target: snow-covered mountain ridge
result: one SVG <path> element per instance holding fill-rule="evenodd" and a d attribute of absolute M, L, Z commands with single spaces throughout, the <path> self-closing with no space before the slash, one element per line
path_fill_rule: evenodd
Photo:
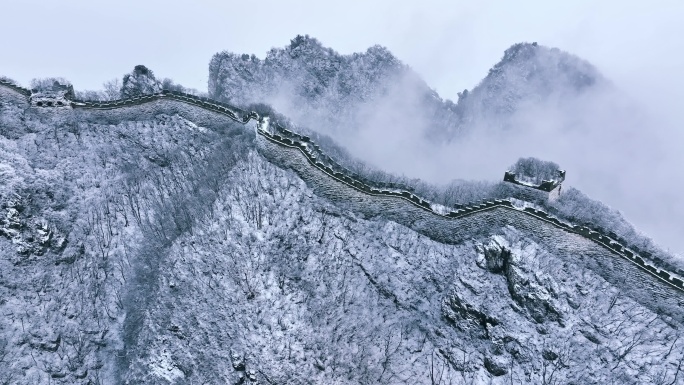
<path fill-rule="evenodd" d="M 350 199 L 341 190 L 354 190 L 370 196 L 390 198 L 409 203 L 420 210 L 411 209 L 411 206 L 404 204 L 395 208 L 388 204 L 370 202 L 365 205 L 355 206 L 355 211 L 367 212 L 372 216 L 384 216 L 412 228 L 434 239 L 449 243 L 461 241 L 459 227 L 473 227 L 472 224 L 458 225 L 458 220 L 468 216 L 476 216 L 475 221 L 492 224 L 494 219 L 480 216 L 483 212 L 502 208 L 524 213 L 542 222 L 548 223 L 569 233 L 576 234 L 593 241 L 616 255 L 625 259 L 676 289 L 684 294 L 684 283 L 681 276 L 672 274 L 645 263 L 643 258 L 608 236 L 594 231 L 587 227 L 574 225 L 561 221 L 545 212 L 531 207 L 515 207 L 510 200 L 496 200 L 452 210 L 435 204 L 408 191 L 383 189 L 367 185 L 354 178 L 351 173 L 332 161 L 326 164 L 319 160 L 322 156 L 310 139 L 286 129 L 271 128 L 267 121 L 262 120 L 257 129 L 257 134 L 261 136 L 257 142 L 265 156 L 280 165 L 285 165 L 293 169 L 317 191 L 344 204 Z M 515 223 L 524 222 L 520 217 L 514 218 L 502 212 L 497 212 L 493 217 L 503 221 L 496 227 L 504 227 L 511 222 Z M 307 169 L 312 167 L 324 173 L 327 178 L 340 182 L 340 186 L 322 182 L 320 177 L 314 177 Z M 440 219 L 431 224 L 432 218 L 427 219 L 421 214 L 422 210 Z M 294 154 L 304 155 L 306 162 L 296 162 Z M 538 223 L 527 230 L 535 232 L 544 226 Z M 270 143 L 292 150 L 281 155 L 283 151 Z M 666 302 L 678 297 L 666 295 Z M 349 196 L 355 195 L 349 192 Z"/>
<path fill-rule="evenodd" d="M 584 60 L 555 48 L 550 48 L 532 43 L 519 43 L 508 48 L 482 81 L 471 89 L 460 92 L 455 102 L 441 97 L 432 89 L 407 65 L 403 63 L 386 48 L 374 45 L 365 52 L 343 55 L 323 46 L 316 38 L 298 35 L 285 47 L 271 49 L 263 60 L 252 55 L 227 52 L 215 54 L 209 66 L 209 97 L 246 107 L 254 103 L 269 103 L 297 123 L 306 126 L 321 126 L 318 130 L 350 134 L 357 130 L 367 130 L 371 124 L 402 125 L 434 138 L 451 139 L 490 125 L 516 125 L 509 120 L 514 113 L 528 105 L 542 101 L 553 102 L 557 106 L 607 83 L 597 69 Z"/>
<path fill-rule="evenodd" d="M 381 189 L 363 183 L 349 171 L 324 154 L 311 139 L 276 125 L 269 125 L 269 116 L 260 116 L 255 111 L 245 112 L 238 108 L 217 101 L 179 92 L 162 91 L 154 94 L 118 100 L 103 102 L 73 101 L 70 107 L 97 110 L 107 110 L 153 102 L 162 98 L 181 102 L 227 116 L 234 121 L 246 124 L 254 119 L 258 121 L 256 133 L 281 146 L 298 149 L 306 158 L 309 164 L 322 171 L 330 178 L 369 195 L 400 198 L 435 215 L 454 219 L 475 214 L 496 207 L 515 208 L 510 200 L 497 200 L 460 208 L 454 211 L 439 206 L 409 191 Z M 683 271 L 673 272 L 657 268 L 651 263 L 646 263 L 645 259 L 610 237 L 585 226 L 572 225 L 561 221 L 545 212 L 531 207 L 520 209 L 525 213 L 561 228 L 568 232 L 577 234 L 594 241 L 614 253 L 632 262 L 641 269 L 678 290 L 684 291 Z M 458 242 L 458 231 L 451 231 L 438 235 L 435 230 L 441 226 L 433 226 L 432 231 L 422 230 L 426 235 L 444 242 Z M 278 152 L 272 147 L 261 146 L 265 156 L 277 161 L 280 166 L 288 164 L 288 156 L 278 158 L 271 155 Z M 31 94 L 31 91 L 0 80 L 0 86 L 4 86 L 25 96 Z M 413 221 L 402 217 L 399 222 L 407 225 Z M 288 165 L 296 170 L 300 175 L 307 173 L 298 168 Z M 377 211 L 372 215 L 388 215 L 387 212 Z M 203 121 L 196 116 L 192 116 L 193 121 Z M 326 165 L 320 159 L 327 159 Z M 305 179 L 313 185 L 314 181 Z"/>
<path fill-rule="evenodd" d="M 0 373 L 0 380 L 8 383 L 175 383 L 260 381 L 260 383 L 678 383 L 683 358 L 678 326 L 683 323 L 674 274 L 660 277 L 661 268 L 656 262 L 641 264 L 607 236 L 504 201 L 452 209 L 429 202 L 412 192 L 364 181 L 323 155 L 310 138 L 269 125 L 270 118 L 183 94 L 159 94 L 120 102 L 74 105 L 73 107 L 32 106 L 24 93 L 0 86 L 0 208 L 12 213 L 7 228 L 33 251 L 17 254 L 15 238 L 0 237 L 0 308 L 7 322 L 0 323 L 0 362 L 9 369 Z M 660 267 L 652 274 L 645 266 L 653 264 Z"/>
<path fill-rule="evenodd" d="M 514 207 L 510 200 L 497 200 L 460 208 L 454 211 L 439 206 L 409 191 L 381 189 L 364 184 L 349 171 L 324 154 L 311 139 L 276 125 L 268 125 L 269 116 L 260 116 L 255 111 L 246 112 L 236 107 L 212 100 L 178 92 L 165 91 L 149 95 L 105 102 L 72 101 L 71 107 L 98 110 L 109 110 L 123 107 L 140 105 L 162 99 L 178 101 L 209 111 L 227 116 L 237 122 L 245 124 L 254 119 L 258 121 L 256 133 L 272 142 L 287 148 L 295 148 L 306 157 L 309 164 L 322 171 L 330 178 L 369 195 L 400 198 L 434 215 L 450 218 L 459 218 L 497 207 L 511 208 L 525 213 L 561 228 L 570 233 L 574 233 L 594 241 L 614 253 L 632 262 L 637 266 L 654 277 L 683 292 L 684 284 L 682 273 L 678 274 L 657 268 L 651 264 L 645 263 L 643 258 L 607 235 L 596 231 L 592 231 L 590 227 L 573 225 L 563 222 L 543 211 L 530 207 L 518 209 Z M 440 235 L 436 234 L 434 230 L 443 226 L 434 226 L 432 231 L 422 230 L 426 235 L 444 242 L 456 242 L 458 231 L 452 230 Z M 265 156 L 277 161 L 279 165 L 286 165 L 293 168 L 287 156 L 272 157 L 277 152 L 274 147 L 261 146 Z M 30 91 L 14 85 L 8 82 L 0 81 L 0 86 L 4 86 L 23 95 L 30 95 Z M 398 221 L 407 224 L 413 221 L 405 218 Z M 306 174 L 300 167 L 295 170 L 300 174 Z M 204 121 L 192 115 L 192 121 Z M 371 215 L 381 215 L 382 210 Z M 326 164 L 318 159 L 327 159 Z"/>

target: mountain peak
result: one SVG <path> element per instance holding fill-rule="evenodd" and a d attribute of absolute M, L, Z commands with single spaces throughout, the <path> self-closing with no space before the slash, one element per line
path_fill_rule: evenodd
<path fill-rule="evenodd" d="M 504 51 L 504 56 L 501 62 L 508 62 L 520 58 L 528 59 L 534 56 L 541 47 L 535 42 L 531 43 L 521 42 L 523 43 L 517 43 L 513 45 Z"/>
<path fill-rule="evenodd" d="M 326 48 L 322 45 L 320 41 L 315 38 L 308 35 L 298 35 L 290 41 L 290 45 L 285 48 L 292 58 L 296 58 L 301 56 L 305 56 L 313 54 L 328 53 L 333 53 L 332 49 Z"/>
<path fill-rule="evenodd" d="M 557 89 L 559 84 L 554 83 L 553 80 L 561 80 L 561 86 L 566 86 L 576 90 L 580 90 L 603 80 L 602 76 L 595 67 L 585 60 L 556 48 L 539 45 L 535 43 L 517 43 L 506 49 L 502 59 L 490 69 L 488 76 L 484 79 L 483 83 L 492 78 L 503 74 L 516 80 L 538 80 Z M 553 90 L 544 90 L 550 92 Z"/>
<path fill-rule="evenodd" d="M 307 35 L 298 35 L 294 38 L 290 40 L 290 44 L 289 49 L 293 50 L 301 46 L 308 47 L 314 47 L 323 48 L 323 47 L 319 40 L 306 34 Z"/>
<path fill-rule="evenodd" d="M 120 92 L 122 97 L 126 98 L 139 96 L 147 94 L 153 94 L 161 91 L 162 87 L 161 83 L 155 78 L 153 71 L 143 65 L 136 65 L 131 73 L 124 75 L 123 82 Z"/>
<path fill-rule="evenodd" d="M 537 104 L 542 101 L 566 100 L 575 97 L 596 86 L 608 83 L 595 67 L 585 60 L 556 48 L 551 48 L 535 43 L 517 43 L 505 50 L 502 59 L 491 68 L 486 76 L 472 91 L 459 94 L 459 105 L 466 116 L 466 121 L 486 117 L 494 118 L 512 114 L 526 104 Z"/>
<path fill-rule="evenodd" d="M 345 101 L 364 101 L 385 89 L 377 86 L 384 80 L 408 69 L 387 48 L 377 45 L 368 48 L 366 52 L 343 55 L 324 45 L 317 39 L 308 35 L 298 35 L 284 48 L 272 48 L 263 61 L 252 55 L 224 52 L 214 55 L 210 64 L 209 92 L 212 97 L 244 106 L 253 103 L 267 102 L 276 105 L 278 100 L 298 98 L 304 98 L 307 102 L 302 106 L 329 107 L 334 108 Z"/>
<path fill-rule="evenodd" d="M 269 103 L 301 125 L 315 125 L 328 132 L 340 130 L 365 130 L 364 122 L 372 121 L 389 123 L 383 111 L 390 111 L 394 121 L 411 122 L 410 126 L 434 138 L 452 138 L 460 132 L 469 131 L 484 121 L 506 119 L 522 107 L 543 101 L 566 100 L 578 95 L 604 79 L 591 64 L 571 54 L 535 43 L 517 43 L 506 49 L 501 60 L 492 67 L 480 83 L 471 90 L 459 93 L 457 104 L 442 98 L 423 81 L 420 76 L 383 46 L 375 45 L 362 52 L 343 55 L 325 46 L 317 39 L 308 35 L 297 35 L 284 48 L 272 48 L 263 61 L 253 55 L 224 52 L 214 55 L 210 64 L 209 93 L 211 97 L 242 106 L 258 103 Z M 407 111 L 406 105 L 420 106 Z M 559 100 L 549 96 L 563 96 Z"/>

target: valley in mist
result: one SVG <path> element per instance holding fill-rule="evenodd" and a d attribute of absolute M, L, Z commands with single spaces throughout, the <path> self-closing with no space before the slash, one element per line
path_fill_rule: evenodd
<path fill-rule="evenodd" d="M 610 73 L 602 73 L 590 63 L 569 53 L 532 43 L 514 44 L 488 72 L 483 68 L 483 80 L 471 89 L 462 91 L 455 102 L 442 98 L 411 69 L 382 46 L 371 47 L 366 52 L 341 55 L 310 37 L 298 36 L 287 47 L 271 49 L 263 60 L 251 55 L 225 52 L 215 55 L 210 66 L 209 95 L 240 104 L 267 103 L 299 125 L 328 135 L 347 149 L 353 156 L 387 172 L 418 178 L 437 185 L 445 185 L 457 180 L 499 181 L 505 170 L 518 158 L 531 156 L 556 162 L 567 171 L 567 184 L 618 210 L 641 231 L 672 252 L 683 254 L 684 250 L 679 244 L 679 236 L 684 230 L 684 204 L 680 192 L 684 153 L 681 149 L 682 136 L 677 127 L 682 120 L 669 96 L 649 93 L 635 94 L 633 85 L 612 81 Z"/>

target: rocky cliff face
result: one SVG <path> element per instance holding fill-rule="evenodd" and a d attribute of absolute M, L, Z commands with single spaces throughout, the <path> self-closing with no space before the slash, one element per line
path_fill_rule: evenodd
<path fill-rule="evenodd" d="M 24 99 L 10 92 L 0 92 L 0 339 L 0 384 L 56 384 L 120 383 L 139 384 L 243 383 L 438 384 L 461 383 L 538 384 L 681 383 L 684 361 L 681 322 L 648 309 L 600 277 L 599 273 L 575 262 L 591 257 L 557 249 L 514 227 L 492 227 L 453 244 L 438 242 L 393 222 L 349 210 L 347 206 L 321 198 L 292 171 L 282 169 L 255 152 L 254 132 L 244 126 L 209 120 L 200 126 L 170 107 L 134 107 L 111 116 L 98 112 L 97 121 L 86 111 L 29 109 Z"/>

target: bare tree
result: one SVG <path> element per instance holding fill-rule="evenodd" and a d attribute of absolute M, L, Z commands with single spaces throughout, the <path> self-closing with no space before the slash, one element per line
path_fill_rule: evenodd
<path fill-rule="evenodd" d="M 105 100 L 115 100 L 121 98 L 121 92 L 122 84 L 120 78 L 115 78 L 104 83 L 103 84 L 104 94 L 106 98 Z"/>

